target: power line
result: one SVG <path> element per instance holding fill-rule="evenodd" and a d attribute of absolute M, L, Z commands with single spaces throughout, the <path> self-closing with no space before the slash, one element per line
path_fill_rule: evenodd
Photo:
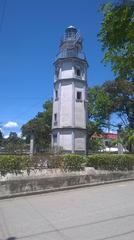
<path fill-rule="evenodd" d="M 2 27 L 4 22 L 5 14 L 6 10 L 7 0 L 4 0 L 3 6 L 2 13 L 0 20 L 0 33 L 2 31 Z"/>

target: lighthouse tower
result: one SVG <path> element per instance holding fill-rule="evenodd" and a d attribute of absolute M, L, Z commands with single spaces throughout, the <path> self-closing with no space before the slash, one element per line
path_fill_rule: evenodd
<path fill-rule="evenodd" d="M 87 70 L 88 64 L 86 59 L 82 51 L 82 38 L 80 34 L 74 26 L 69 26 L 65 31 L 65 33 L 60 43 L 60 52 L 57 56 L 54 64 L 55 68 L 54 87 L 53 109 L 52 124 L 52 147 L 57 149 L 61 149 L 65 152 L 78 153 L 86 153 L 86 133 L 87 111 L 87 101 L 86 97 L 87 79 Z"/>

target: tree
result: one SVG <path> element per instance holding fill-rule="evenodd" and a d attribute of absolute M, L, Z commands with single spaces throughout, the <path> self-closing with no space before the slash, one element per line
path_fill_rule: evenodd
<path fill-rule="evenodd" d="M 17 133 L 15 132 L 10 132 L 8 139 L 9 140 L 13 141 L 15 143 L 18 139 Z"/>
<path fill-rule="evenodd" d="M 113 102 L 110 95 L 107 94 L 101 86 L 95 86 L 97 87 L 89 88 L 88 91 L 88 130 L 89 138 L 96 132 L 100 133 L 101 132 L 103 127 L 107 127 L 109 123 L 110 119 L 110 116 L 112 112 L 112 106 Z"/>
<path fill-rule="evenodd" d="M 89 148 L 91 152 L 97 152 L 102 149 L 104 149 L 105 145 L 104 147 L 104 143 L 103 139 L 95 138 L 97 139 L 92 138 L 94 139 L 91 138 L 89 142 Z"/>
<path fill-rule="evenodd" d="M 112 114 L 112 108 L 113 102 L 110 95 L 108 95 L 102 87 L 103 86 L 96 86 L 92 88 L 88 88 L 88 116 L 87 133 L 88 131 L 87 138 L 87 149 L 89 149 L 92 151 L 94 151 L 98 149 L 102 146 L 102 142 L 99 140 L 92 139 L 92 137 L 94 133 L 98 133 L 98 134 L 103 132 L 103 128 L 107 128 L 109 127 L 111 112 Z"/>
<path fill-rule="evenodd" d="M 129 150 L 131 151 L 133 147 L 132 140 L 133 142 L 133 135 L 129 134 L 134 130 L 134 113 L 133 109 L 134 103 L 134 0 L 122 0 L 117 3 L 111 3 L 103 4 L 101 8 L 103 15 L 103 19 L 98 37 L 100 41 L 105 52 L 104 56 L 103 61 L 106 64 L 110 62 L 112 66 L 112 69 L 116 76 L 115 81 L 108 81 L 102 86 L 105 92 L 110 98 L 113 102 L 112 107 L 112 112 L 117 113 L 121 120 L 124 126 L 123 134 L 123 138 L 129 146 Z"/>
<path fill-rule="evenodd" d="M 4 139 L 4 143 L 5 151 L 11 154 L 17 154 L 15 153 L 20 154 L 21 154 L 23 150 L 24 146 L 24 142 L 23 139 L 22 139 L 18 137 L 16 132 L 10 132 L 9 137 L 6 139 Z"/>
<path fill-rule="evenodd" d="M 134 154 L 134 130 L 131 130 L 127 128 L 122 130 L 120 135 L 122 140 L 123 146 L 129 150 L 129 152 L 133 152 Z"/>
<path fill-rule="evenodd" d="M 110 98 L 112 102 L 111 106 L 111 110 L 112 112 L 117 113 L 121 120 L 124 127 L 128 127 L 130 129 L 134 129 L 134 113 L 133 109 L 134 103 L 134 84 L 130 81 L 122 79 L 118 79 L 113 81 L 108 81 L 103 84 L 102 87 L 106 95 Z"/>
<path fill-rule="evenodd" d="M 3 135 L 1 129 L 0 131 L 0 146 L 2 144 L 3 140 Z"/>
<path fill-rule="evenodd" d="M 117 76 L 124 79 L 130 80 L 134 80 L 134 1 L 132 0 L 121 0 L 118 4 L 113 3 L 109 3 L 103 4 L 101 8 L 103 15 L 103 19 L 98 37 L 100 41 L 102 44 L 103 50 L 105 50 L 105 54 L 103 59 L 104 63 L 109 63 L 110 61 L 112 65 L 112 69 L 116 75 Z"/>
<path fill-rule="evenodd" d="M 129 130 L 128 139 L 128 147 L 129 151 L 134 153 L 134 130 Z"/>
<path fill-rule="evenodd" d="M 30 139 L 31 134 L 33 134 L 35 139 L 35 144 L 36 150 L 37 152 L 49 147 L 51 140 L 51 134 L 52 116 L 52 102 L 51 100 L 44 102 L 43 107 L 44 111 L 43 112 L 39 112 L 34 118 L 27 123 L 22 126 L 22 132 L 23 136 L 26 136 L 28 142 Z"/>

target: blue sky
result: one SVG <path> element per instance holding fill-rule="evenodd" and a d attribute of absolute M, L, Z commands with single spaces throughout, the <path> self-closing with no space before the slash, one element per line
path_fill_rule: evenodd
<path fill-rule="evenodd" d="M 88 75 L 88 85 L 92 86 L 100 84 L 107 80 L 110 80 L 114 78 L 109 66 L 105 67 L 101 62 L 103 55 L 100 44 L 97 39 L 97 33 L 99 32 L 102 16 L 98 10 L 101 4 L 107 1 L 102 0 L 70 0 L 66 1 L 60 0 L 0 0 L 0 122 L 4 135 L 6 135 L 11 131 L 20 132 L 20 127 L 25 123 L 36 115 L 40 111 L 42 111 L 42 106 L 43 102 L 52 97 L 53 89 L 53 77 L 54 69 L 53 64 L 55 56 L 59 50 L 59 41 L 64 32 L 65 28 L 70 25 L 74 25 L 81 31 L 84 38 L 84 50 L 89 64 Z M 6 3 L 5 13 L 3 11 L 5 1 Z M 5 17 L 2 20 L 3 12 Z"/>

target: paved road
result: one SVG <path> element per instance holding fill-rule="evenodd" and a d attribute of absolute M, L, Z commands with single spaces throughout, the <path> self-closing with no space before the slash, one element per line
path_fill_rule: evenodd
<path fill-rule="evenodd" d="M 134 240 L 134 181 L 130 182 L 126 182 L 81 189 L 77 189 L 69 191 L 52 193 L 41 195 L 32 196 L 3 200 L 0 201 L 0 240 L 13 240 L 17 239 L 32 240 Z"/>

